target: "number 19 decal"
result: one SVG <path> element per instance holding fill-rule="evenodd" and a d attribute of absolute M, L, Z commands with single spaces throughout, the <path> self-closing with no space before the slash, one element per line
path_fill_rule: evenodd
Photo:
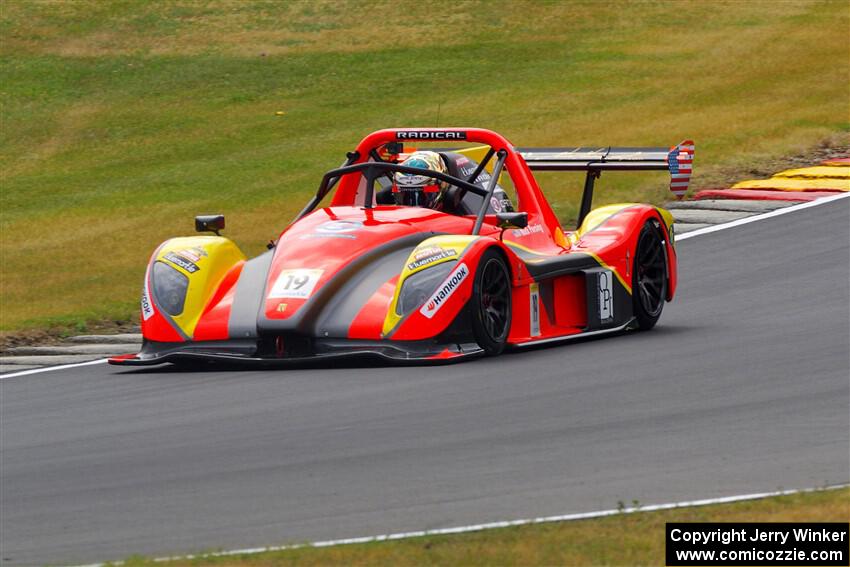
<path fill-rule="evenodd" d="M 269 298 L 296 298 L 305 299 L 309 297 L 312 293 L 324 270 L 302 269 L 282 270 L 275 282 L 269 295 Z"/>

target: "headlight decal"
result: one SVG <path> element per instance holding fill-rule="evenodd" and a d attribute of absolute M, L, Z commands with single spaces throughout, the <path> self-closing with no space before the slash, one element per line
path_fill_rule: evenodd
<path fill-rule="evenodd" d="M 427 302 L 472 244 L 482 237 L 474 235 L 440 235 L 425 239 L 412 251 L 402 268 L 394 294 L 383 324 L 381 337 L 390 338 L 400 323 L 417 309 Z"/>
<path fill-rule="evenodd" d="M 153 282 L 153 291 L 158 306 L 171 316 L 176 316 L 181 314 L 183 310 L 189 283 L 188 277 L 178 271 L 172 267 L 160 261 L 156 261 L 153 265 L 152 284 Z"/>
<path fill-rule="evenodd" d="M 419 271 L 407 278 L 404 282 L 396 308 L 397 314 L 401 316 L 407 315 L 422 305 L 431 295 L 450 272 L 457 262 L 448 261 Z"/>

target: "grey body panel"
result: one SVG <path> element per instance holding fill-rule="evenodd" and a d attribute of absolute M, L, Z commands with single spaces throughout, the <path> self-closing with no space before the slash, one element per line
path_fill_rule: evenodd
<path fill-rule="evenodd" d="M 257 318 L 264 296 L 267 277 L 273 258 L 274 250 L 269 250 L 261 255 L 246 261 L 236 285 L 236 289 L 228 325 L 229 336 L 233 338 L 250 338 L 257 337 Z"/>
<path fill-rule="evenodd" d="M 296 314 L 286 319 L 269 319 L 261 310 L 257 315 L 257 326 L 261 333 L 279 333 L 294 332 L 309 336 L 317 336 L 319 321 L 340 330 L 342 318 L 336 319 L 333 313 L 333 305 L 347 305 L 346 314 L 351 314 L 355 306 L 348 303 L 340 297 L 344 293 L 356 290 L 365 295 L 348 299 L 355 303 L 360 302 L 361 307 L 368 299 L 364 286 L 359 286 L 360 278 L 365 276 L 371 270 L 380 271 L 383 276 L 392 265 L 382 262 L 389 255 L 401 254 L 405 250 L 409 251 L 422 241 L 439 233 L 424 232 L 408 235 L 388 242 L 365 252 L 344 266 L 301 307 Z M 401 267 L 400 263 L 397 269 L 400 273 Z M 376 281 L 369 279 L 370 285 Z"/>
<path fill-rule="evenodd" d="M 316 321 L 314 329 L 314 336 L 347 338 L 352 322 L 367 302 L 379 288 L 392 278 L 400 273 L 411 251 L 415 248 L 415 244 L 396 249 L 380 256 L 366 268 L 360 270 L 356 275 L 346 282 L 338 292 L 328 302 Z M 417 244 L 422 241 L 417 239 Z"/>

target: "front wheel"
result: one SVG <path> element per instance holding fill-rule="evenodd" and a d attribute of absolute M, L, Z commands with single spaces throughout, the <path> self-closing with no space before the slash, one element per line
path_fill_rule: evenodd
<path fill-rule="evenodd" d="M 633 310 L 640 330 L 648 330 L 654 327 L 660 317 L 667 294 L 667 262 L 665 246 L 657 221 L 649 220 L 644 225 L 639 236 L 634 258 L 632 295 L 633 299 Z"/>
<path fill-rule="evenodd" d="M 501 353 L 506 343 L 511 323 L 511 279 L 506 263 L 500 254 L 491 248 L 482 255 L 475 276 L 471 301 L 473 333 L 476 341 L 488 356 Z"/>

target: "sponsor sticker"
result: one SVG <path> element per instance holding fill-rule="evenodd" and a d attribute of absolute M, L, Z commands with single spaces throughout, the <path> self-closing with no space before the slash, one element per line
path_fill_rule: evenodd
<path fill-rule="evenodd" d="M 190 273 L 194 273 L 200 270 L 198 266 L 190 260 L 173 252 L 168 252 L 164 257 L 164 259 L 181 268 Z"/>
<path fill-rule="evenodd" d="M 150 299 L 149 284 L 150 266 L 146 271 L 142 293 L 141 300 L 141 310 L 144 321 L 147 321 L 155 313 Z"/>
<path fill-rule="evenodd" d="M 197 247 L 187 249 L 179 250 L 173 252 L 193 262 L 199 262 L 203 256 L 204 257 L 208 255 L 206 251 L 201 248 Z"/>
<path fill-rule="evenodd" d="M 467 136 L 466 132 L 460 131 L 402 131 L 396 132 L 396 140 L 466 140 Z"/>
<path fill-rule="evenodd" d="M 356 239 L 356 236 L 349 234 L 336 234 L 325 233 L 321 234 L 306 234 L 299 237 L 300 240 L 304 240 L 320 238 L 325 238 L 348 239 Z"/>
<path fill-rule="evenodd" d="M 484 187 L 491 177 L 489 173 L 485 169 L 480 172 L 474 183 L 480 185 Z M 463 177 L 468 177 L 477 170 L 477 166 L 473 164 L 467 165 L 469 166 L 459 168 L 460 172 Z"/>
<path fill-rule="evenodd" d="M 324 270 L 306 269 L 291 269 L 282 271 L 277 278 L 269 294 L 269 298 L 287 298 L 304 299 L 309 298 L 313 291 Z"/>
<path fill-rule="evenodd" d="M 601 323 L 611 322 L 614 317 L 613 294 L 613 273 L 608 270 L 603 270 L 598 273 L 597 280 L 598 301 L 599 311 L 599 319 Z"/>
<path fill-rule="evenodd" d="M 414 261 L 407 265 L 408 270 L 412 271 L 425 266 L 432 264 L 441 260 L 453 257 L 457 255 L 456 249 L 445 249 L 438 247 L 428 247 L 414 253 Z"/>
<path fill-rule="evenodd" d="M 517 229 L 512 231 L 512 235 L 515 237 L 522 237 L 530 235 L 536 233 L 542 233 L 544 232 L 543 228 L 541 224 L 531 224 L 526 227 L 521 229 Z"/>
<path fill-rule="evenodd" d="M 535 283 L 530 285 L 530 336 L 535 337 L 540 335 L 540 303 L 539 284 Z"/>
<path fill-rule="evenodd" d="M 328 221 L 320 225 L 316 228 L 316 232 L 324 234 L 341 234 L 354 232 L 362 228 L 363 223 L 359 221 L 352 221 L 339 220 L 335 221 Z"/>
<path fill-rule="evenodd" d="M 495 197 L 491 197 L 490 202 L 491 207 L 493 211 L 497 213 L 501 213 L 503 209 L 501 200 Z"/>
<path fill-rule="evenodd" d="M 356 239 L 356 235 L 350 234 L 362 228 L 363 223 L 359 221 L 336 220 L 338 221 L 328 221 L 321 224 L 315 228 L 316 233 L 306 234 L 299 237 L 302 240 L 318 238 L 329 238 Z"/>
<path fill-rule="evenodd" d="M 469 270 L 465 263 L 461 263 L 454 269 L 438 287 L 432 296 L 428 299 L 420 310 L 421 314 L 430 319 L 435 315 L 448 299 L 460 285 L 469 275 Z"/>

